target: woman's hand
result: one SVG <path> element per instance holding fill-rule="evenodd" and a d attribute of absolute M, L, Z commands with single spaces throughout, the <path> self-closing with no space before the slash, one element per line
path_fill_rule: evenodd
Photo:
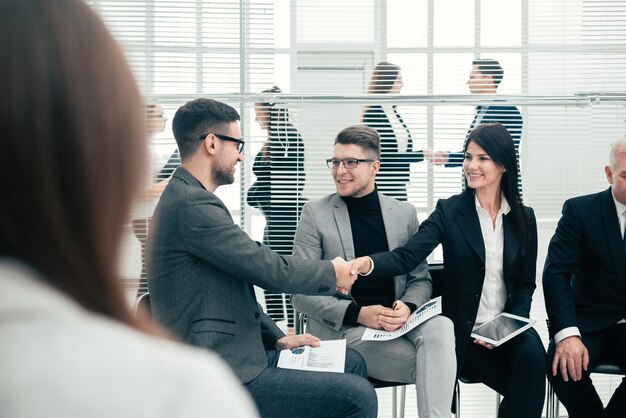
<path fill-rule="evenodd" d="M 495 348 L 495 346 L 491 344 L 479 339 L 475 339 L 474 342 L 474 343 L 490 350 L 494 348 Z"/>

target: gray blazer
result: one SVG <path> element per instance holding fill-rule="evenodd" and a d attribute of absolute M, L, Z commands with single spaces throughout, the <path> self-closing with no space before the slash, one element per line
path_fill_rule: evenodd
<path fill-rule="evenodd" d="M 336 194 L 332 194 L 317 201 L 308 203 L 304 206 L 294 243 L 294 256 L 312 260 L 328 260 L 338 256 L 350 260 L 355 258 L 354 247 L 348 210 L 343 200 Z M 307 296 L 300 294 L 294 294 L 291 300 L 295 309 L 307 315 L 307 331 L 323 340 L 342 339 L 345 328 L 342 324 L 347 307 L 353 299 L 337 293 L 331 296 Z M 415 207 L 407 202 L 402 202 L 379 193 L 382 215 L 390 250 L 404 244 L 418 229 L 419 224 Z M 427 262 L 425 261 L 409 274 L 399 275 L 393 278 L 396 298 L 419 306 L 430 298 L 432 291 L 432 283 L 428 270 Z M 358 280 L 367 280 L 366 276 Z"/>
<path fill-rule="evenodd" d="M 155 210 L 148 239 L 147 253 L 148 281 L 154 318 L 183 341 L 217 351 L 230 365 L 243 383 L 247 383 L 259 375 L 268 365 L 265 350 L 272 347 L 283 334 L 256 302 L 253 285 L 281 292 L 299 292 L 307 294 L 334 294 L 336 286 L 334 269 L 329 261 L 313 262 L 279 255 L 260 243 L 254 241 L 236 225 L 223 202 L 214 194 L 206 190 L 196 178 L 180 166 L 165 189 Z"/>

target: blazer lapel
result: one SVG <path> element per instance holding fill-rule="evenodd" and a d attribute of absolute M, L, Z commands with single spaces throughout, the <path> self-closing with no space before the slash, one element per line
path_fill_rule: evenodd
<path fill-rule="evenodd" d="M 346 206 L 342 199 L 336 194 L 333 199 L 333 213 L 337 229 L 344 251 L 344 255 L 347 260 L 351 260 L 355 258 L 355 253 L 352 234 L 350 221 L 348 211 Z"/>
<path fill-rule="evenodd" d="M 388 197 L 379 192 L 378 193 L 382 216 L 385 228 L 386 237 L 390 251 L 406 243 L 409 239 L 405 224 L 399 222 L 394 218 L 395 214 L 395 200 Z M 393 276 L 394 289 L 395 294 L 398 299 L 403 295 L 406 289 L 406 274 Z"/>
<path fill-rule="evenodd" d="M 511 277 L 510 274 L 518 252 L 520 244 L 518 239 L 509 220 L 508 216 L 504 215 L 503 218 L 504 242 L 503 259 L 503 275 L 508 288 L 507 278 Z"/>
<path fill-rule="evenodd" d="M 467 189 L 464 193 L 464 199 L 459 200 L 455 213 L 455 219 L 462 234 L 468 242 L 473 251 L 478 255 L 484 264 L 485 262 L 485 248 L 479 221 L 475 206 L 474 193 Z"/>
<path fill-rule="evenodd" d="M 623 284 L 626 284 L 626 255 L 623 248 L 623 243 L 621 235 L 620 226 L 617 216 L 615 204 L 612 195 L 610 187 L 602 195 L 602 207 L 604 227 L 608 245 L 615 268 L 618 277 Z"/>

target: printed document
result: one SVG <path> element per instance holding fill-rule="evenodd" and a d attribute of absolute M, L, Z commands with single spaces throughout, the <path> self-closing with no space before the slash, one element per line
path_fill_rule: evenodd
<path fill-rule="evenodd" d="M 432 317 L 442 313 L 441 301 L 441 296 L 428 301 L 417 309 L 414 313 L 410 315 L 406 323 L 400 328 L 394 331 L 379 330 L 368 328 L 363 332 L 362 340 L 381 341 L 391 340 L 399 337 L 405 334 Z"/>
<path fill-rule="evenodd" d="M 302 346 L 291 349 L 285 349 L 280 351 L 277 367 L 289 369 L 326 372 L 332 372 L 343 373 L 345 367 L 346 345 L 346 340 L 329 340 L 320 342 L 320 347 Z"/>

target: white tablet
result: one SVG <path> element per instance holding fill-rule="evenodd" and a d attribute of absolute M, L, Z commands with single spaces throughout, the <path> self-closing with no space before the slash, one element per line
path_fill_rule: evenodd
<path fill-rule="evenodd" d="M 484 341 L 495 346 L 498 346 L 511 339 L 534 325 L 536 321 L 522 317 L 503 312 L 490 320 L 484 323 L 472 331 L 471 336 Z"/>

